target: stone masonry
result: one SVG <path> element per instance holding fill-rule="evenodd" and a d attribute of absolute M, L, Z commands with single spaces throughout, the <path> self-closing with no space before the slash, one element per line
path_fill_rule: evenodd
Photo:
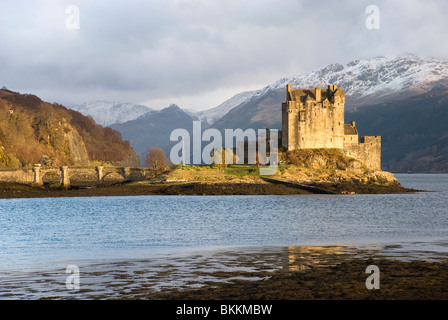
<path fill-rule="evenodd" d="M 327 89 L 318 88 L 310 89 L 293 89 L 289 83 L 286 89 L 286 101 L 282 103 L 282 131 L 281 142 L 283 147 L 288 150 L 303 149 L 333 148 L 342 150 L 345 155 L 356 159 L 365 164 L 367 168 L 374 170 L 381 170 L 381 137 L 377 136 L 363 137 L 359 138 L 358 132 L 355 123 L 345 124 L 344 119 L 345 93 L 335 85 L 329 85 Z"/>
<path fill-rule="evenodd" d="M 58 183 L 63 187 L 69 188 L 73 182 L 78 183 L 93 183 L 100 185 L 107 183 L 118 183 L 126 181 L 137 181 L 155 177 L 156 173 L 155 170 L 146 168 L 118 167 L 105 167 L 101 166 L 93 167 L 70 167 L 66 166 L 56 167 L 41 167 L 37 166 L 32 168 L 4 169 L 0 169 L 0 183 L 14 183 L 40 185 L 47 183 L 51 184 L 51 181 Z"/>

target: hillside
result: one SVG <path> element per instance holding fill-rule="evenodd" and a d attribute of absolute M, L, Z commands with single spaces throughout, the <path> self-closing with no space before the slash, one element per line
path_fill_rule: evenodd
<path fill-rule="evenodd" d="M 346 122 L 355 120 L 360 135 L 382 135 L 382 157 L 383 169 L 389 171 L 440 172 L 448 172 L 448 86 L 441 86 L 427 93 L 410 98 L 390 101 L 361 108 L 346 113 Z"/>
<path fill-rule="evenodd" d="M 65 165 L 79 165 L 83 166 L 95 163 L 109 163 L 120 165 L 139 166 L 139 160 L 129 143 L 122 140 L 120 133 L 110 128 L 105 128 L 95 123 L 93 119 L 73 110 L 68 109 L 61 105 L 45 102 L 36 96 L 29 94 L 22 94 L 4 89 L 0 89 L 0 167 L 13 168 L 37 164 L 54 166 Z"/>
<path fill-rule="evenodd" d="M 121 124 L 114 124 L 111 127 L 119 131 L 123 135 L 124 139 L 129 140 L 132 146 L 140 157 L 143 160 L 149 148 L 155 147 L 163 149 L 168 157 L 172 146 L 178 142 L 171 142 L 170 139 L 171 132 L 175 129 L 180 128 L 184 128 L 191 132 L 193 123 L 197 118 L 185 112 L 176 105 L 172 105 L 162 110 L 148 113 L 140 117 L 135 120 L 126 122 Z"/>
<path fill-rule="evenodd" d="M 192 110 L 192 115 L 198 118 L 199 120 L 204 121 L 204 124 L 212 124 L 221 118 L 231 110 L 238 106 L 244 102 L 255 93 L 251 91 L 245 91 L 247 92 L 242 92 L 236 95 L 217 106 L 211 109 L 206 110 L 198 112 L 193 112 Z"/>
<path fill-rule="evenodd" d="M 229 128 L 240 128 L 244 130 L 248 128 L 256 129 L 264 129 L 267 124 L 270 128 L 281 130 L 281 103 L 285 100 L 286 88 L 269 90 L 262 96 L 255 97 L 247 102 L 243 103 L 231 110 L 225 115 L 214 123 L 211 127 L 221 130 Z"/>

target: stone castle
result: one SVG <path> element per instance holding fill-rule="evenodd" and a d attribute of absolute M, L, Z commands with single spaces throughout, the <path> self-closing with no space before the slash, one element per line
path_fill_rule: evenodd
<path fill-rule="evenodd" d="M 306 149 L 329 148 L 340 149 L 344 155 L 354 158 L 365 164 L 367 168 L 374 170 L 381 170 L 381 136 L 369 136 L 359 137 L 355 122 L 348 124 L 344 124 L 344 116 L 345 94 L 342 89 L 334 85 L 329 85 L 327 89 L 316 88 L 314 89 L 292 89 L 289 83 L 286 90 L 286 102 L 282 102 L 282 120 L 281 145 L 287 150 Z"/>

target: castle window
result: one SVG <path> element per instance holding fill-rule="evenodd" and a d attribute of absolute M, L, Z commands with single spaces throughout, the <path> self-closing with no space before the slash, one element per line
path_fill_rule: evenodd
<path fill-rule="evenodd" d="M 331 113 L 328 115 L 333 116 L 333 112 L 329 112 Z"/>
<path fill-rule="evenodd" d="M 331 130 L 334 131 L 334 128 L 332 126 Z"/>
<path fill-rule="evenodd" d="M 299 121 L 304 122 L 305 122 L 305 111 L 299 111 Z"/>

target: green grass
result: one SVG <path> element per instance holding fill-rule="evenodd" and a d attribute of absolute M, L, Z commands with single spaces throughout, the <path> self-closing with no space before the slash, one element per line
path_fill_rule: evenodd
<path fill-rule="evenodd" d="M 191 170 L 200 171 L 203 169 L 209 169 L 213 167 L 209 165 L 184 165 L 178 164 L 180 165 L 175 165 L 171 166 L 171 170 L 179 169 L 184 170 Z"/>
<path fill-rule="evenodd" d="M 246 176 L 258 176 L 259 174 L 259 170 L 257 166 L 255 165 L 229 165 L 228 167 L 223 170 L 227 174 L 233 175 L 237 177 L 238 178 L 243 178 Z"/>
<path fill-rule="evenodd" d="M 279 170 L 282 175 L 284 174 L 286 169 L 287 169 L 292 165 L 281 165 L 283 166 L 278 166 L 278 172 Z"/>

